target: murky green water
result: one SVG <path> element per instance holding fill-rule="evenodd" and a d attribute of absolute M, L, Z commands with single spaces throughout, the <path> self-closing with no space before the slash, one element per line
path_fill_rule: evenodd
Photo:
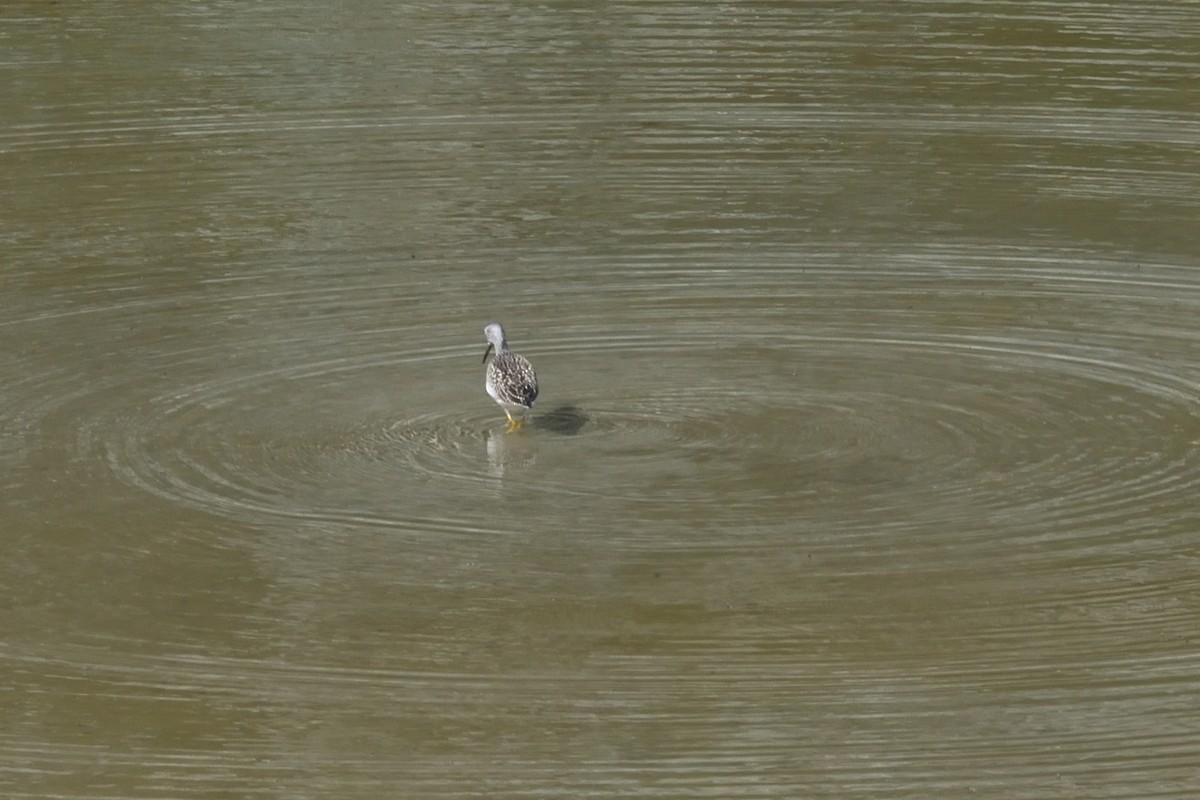
<path fill-rule="evenodd" d="M 0 18 L 0 794 L 15 798 L 474 797 L 1193 798 L 1200 789 L 1200 591 L 1196 499 L 1200 476 L 1200 100 L 1199 11 L 1190 3 L 352 3 L 7 2 Z M 482 325 L 497 318 L 537 368 L 543 388 L 533 423 L 512 436 L 483 388 Z"/>

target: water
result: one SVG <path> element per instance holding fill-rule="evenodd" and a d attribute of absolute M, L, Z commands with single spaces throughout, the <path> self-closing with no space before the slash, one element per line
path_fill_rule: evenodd
<path fill-rule="evenodd" d="M 0 497 L 3 501 L 0 787 L 11 798 L 618 796 L 661 797 L 1193 797 L 1200 788 L 1195 526 L 1200 279 L 1196 9 L 1103 3 L 631 4 L 408 4 L 198 3 L 164 8 L 128 1 L 73 5 L 12 2 L 0 12 L 3 95 L 0 267 Z M 533 422 L 515 435 L 483 389 L 483 324 L 497 318 L 537 368 L 542 388 Z"/>

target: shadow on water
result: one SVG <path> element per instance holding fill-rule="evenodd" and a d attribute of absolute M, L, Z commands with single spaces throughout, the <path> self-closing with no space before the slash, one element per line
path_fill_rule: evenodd
<path fill-rule="evenodd" d="M 532 417 L 530 425 L 538 429 L 562 435 L 577 435 L 589 421 L 589 417 L 576 406 L 567 404 L 560 406 L 550 411 Z"/>

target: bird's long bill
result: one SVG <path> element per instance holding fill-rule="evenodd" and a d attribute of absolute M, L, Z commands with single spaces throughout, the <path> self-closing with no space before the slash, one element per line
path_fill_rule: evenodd
<path fill-rule="evenodd" d="M 485 351 L 482 361 L 486 361 L 488 355 L 492 352 L 494 345 L 489 342 Z"/>

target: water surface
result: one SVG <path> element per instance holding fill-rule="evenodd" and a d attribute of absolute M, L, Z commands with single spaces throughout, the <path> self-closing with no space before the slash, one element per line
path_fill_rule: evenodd
<path fill-rule="evenodd" d="M 1199 790 L 1196 518 L 1200 313 L 1197 12 L 1187 4 L 1040 3 L 424 4 L 191 3 L 181 7 L 106 0 L 81 5 L 14 2 L 0 10 L 1 160 L 0 489 L 3 506 L 0 787 L 11 798 L 621 796 L 655 797 L 1190 798 Z M 515 435 L 482 389 L 483 324 L 497 318 L 543 385 L 534 421 Z"/>

